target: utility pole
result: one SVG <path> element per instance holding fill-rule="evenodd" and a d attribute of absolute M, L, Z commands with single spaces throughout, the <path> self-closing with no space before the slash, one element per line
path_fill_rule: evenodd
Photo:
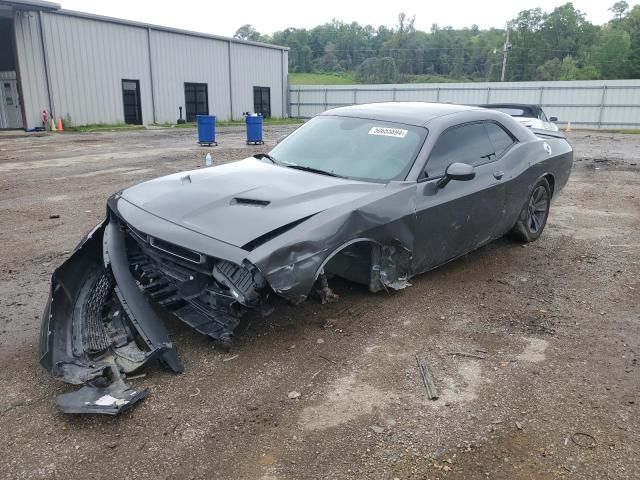
<path fill-rule="evenodd" d="M 512 45 L 509 42 L 509 27 L 507 27 L 506 34 L 506 40 L 504 44 L 503 51 L 503 58 L 501 78 L 501 82 L 505 81 L 506 68 L 507 62 L 507 56 L 508 52 L 512 49 Z"/>

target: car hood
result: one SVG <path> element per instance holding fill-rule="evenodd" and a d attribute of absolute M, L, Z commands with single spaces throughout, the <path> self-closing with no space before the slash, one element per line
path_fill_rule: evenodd
<path fill-rule="evenodd" d="M 170 175 L 142 183 L 124 190 L 121 196 L 127 201 L 158 217 L 205 235 L 238 247 L 244 247 L 254 240 L 307 218 L 327 209 L 350 202 L 382 189 L 385 185 L 338 178 L 297 170 L 267 163 L 259 159 L 249 158 L 244 160 L 223 165 Z"/>

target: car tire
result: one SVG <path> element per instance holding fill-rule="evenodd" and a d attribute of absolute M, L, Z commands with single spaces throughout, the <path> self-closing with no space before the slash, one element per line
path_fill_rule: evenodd
<path fill-rule="evenodd" d="M 545 227 L 549 213 L 551 198 L 551 190 L 547 179 L 540 179 L 534 186 L 518 218 L 518 220 L 510 232 L 510 236 L 516 240 L 525 243 L 529 243 L 538 239 L 542 233 Z"/>

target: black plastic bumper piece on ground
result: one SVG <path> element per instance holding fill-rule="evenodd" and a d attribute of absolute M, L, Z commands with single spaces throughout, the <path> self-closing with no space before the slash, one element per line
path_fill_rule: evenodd
<path fill-rule="evenodd" d="M 132 407 L 135 403 L 147 396 L 147 389 L 141 389 L 135 390 L 125 384 L 122 379 L 118 379 L 106 387 L 98 387 L 86 385 L 76 391 L 59 395 L 56 400 L 56 404 L 63 413 L 84 414 L 90 413 L 97 414 L 116 415 Z"/>
<path fill-rule="evenodd" d="M 57 399 L 57 408 L 66 413 L 97 413 L 115 415 L 129 408 L 147 395 L 146 389 L 134 389 L 124 384 L 124 376 L 138 369 L 155 357 L 175 372 L 181 372 L 183 368 L 165 325 L 148 303 L 142 292 L 138 288 L 128 267 L 123 235 L 117 223 L 105 221 L 90 233 L 67 260 L 52 275 L 50 298 L 44 310 L 40 344 L 41 354 L 40 363 L 56 378 L 75 385 L 84 385 L 81 389 L 61 395 Z M 141 338 L 146 346 L 139 346 L 134 338 Z M 100 312 L 100 316 L 95 319 L 94 312 Z"/>

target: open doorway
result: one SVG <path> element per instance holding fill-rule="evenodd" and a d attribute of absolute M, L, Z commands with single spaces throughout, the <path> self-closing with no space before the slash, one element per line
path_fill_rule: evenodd
<path fill-rule="evenodd" d="M 19 129 L 23 128 L 22 104 L 19 93 L 17 73 L 17 63 L 15 51 L 13 18 L 0 17 L 0 129 Z"/>

